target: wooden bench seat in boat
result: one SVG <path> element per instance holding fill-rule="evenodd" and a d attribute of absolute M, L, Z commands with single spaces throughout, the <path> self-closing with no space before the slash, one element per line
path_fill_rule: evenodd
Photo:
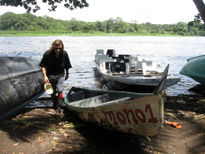
<path fill-rule="evenodd" d="M 85 107 L 89 107 L 94 106 L 98 104 L 101 104 L 105 102 L 109 101 L 109 95 L 107 94 L 102 94 L 104 95 L 100 95 L 84 99 L 79 100 L 77 101 L 71 102 L 73 106 Z"/>
<path fill-rule="evenodd" d="M 111 101 L 106 102 L 107 104 L 110 103 L 108 104 L 112 103 L 115 104 L 113 103 L 118 103 L 124 101 L 126 101 L 132 99 L 132 97 L 121 97 L 123 98 L 115 99 Z"/>
<path fill-rule="evenodd" d="M 105 105 L 104 103 L 108 104 L 113 103 L 113 104 L 128 100 L 129 100 L 133 97 L 125 97 L 117 99 L 116 99 L 109 101 L 109 95 L 107 94 L 102 94 L 104 95 L 100 95 L 88 98 L 85 99 L 72 102 L 71 102 L 73 106 L 86 107 L 95 107 L 97 105 Z"/>
<path fill-rule="evenodd" d="M 78 100 L 85 99 L 85 95 L 84 91 L 77 91 L 79 92 L 71 93 L 71 94 L 69 98 L 68 97 L 69 102 L 77 101 Z"/>

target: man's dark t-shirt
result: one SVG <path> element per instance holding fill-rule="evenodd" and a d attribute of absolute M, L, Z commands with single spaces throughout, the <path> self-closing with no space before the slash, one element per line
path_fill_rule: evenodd
<path fill-rule="evenodd" d="M 55 52 L 46 51 L 44 54 L 42 59 L 39 65 L 46 68 L 46 73 L 48 76 L 51 75 L 57 75 L 64 74 L 64 69 L 70 69 L 72 67 L 67 53 L 66 51 L 62 51 L 57 59 L 56 55 L 55 57 Z"/>

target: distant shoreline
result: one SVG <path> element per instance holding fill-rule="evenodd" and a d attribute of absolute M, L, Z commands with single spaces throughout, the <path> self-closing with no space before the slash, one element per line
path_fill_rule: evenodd
<path fill-rule="evenodd" d="M 132 33 L 103 33 L 99 32 L 87 33 L 77 33 L 79 32 L 73 33 L 62 33 L 54 32 L 56 33 L 50 32 L 44 32 L 46 31 L 36 32 L 20 31 L 21 32 L 17 31 L 0 31 L 0 36 L 185 36 L 183 35 L 166 34 L 152 33 L 154 34 Z M 188 36 L 190 35 L 185 35 Z"/>

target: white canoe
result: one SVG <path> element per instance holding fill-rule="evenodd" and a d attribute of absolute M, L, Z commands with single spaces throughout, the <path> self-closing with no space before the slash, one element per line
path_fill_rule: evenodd
<path fill-rule="evenodd" d="M 87 122 L 97 123 L 101 127 L 121 132 L 135 134 L 135 135 L 152 136 L 157 135 L 160 131 L 163 125 L 164 119 L 164 94 L 162 93 L 155 95 L 152 93 L 137 93 L 118 91 L 93 90 L 81 88 L 72 87 L 68 93 L 65 98 L 65 103 L 68 109 L 74 112 L 83 120 Z"/>

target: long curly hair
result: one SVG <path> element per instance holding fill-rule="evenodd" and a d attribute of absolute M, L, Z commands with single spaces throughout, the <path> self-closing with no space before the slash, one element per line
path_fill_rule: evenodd
<path fill-rule="evenodd" d="M 49 50 L 51 52 L 53 52 L 55 48 L 61 44 L 62 44 L 62 51 L 64 51 L 64 45 L 62 41 L 63 40 L 58 39 L 58 40 L 53 41 L 52 45 Z"/>

